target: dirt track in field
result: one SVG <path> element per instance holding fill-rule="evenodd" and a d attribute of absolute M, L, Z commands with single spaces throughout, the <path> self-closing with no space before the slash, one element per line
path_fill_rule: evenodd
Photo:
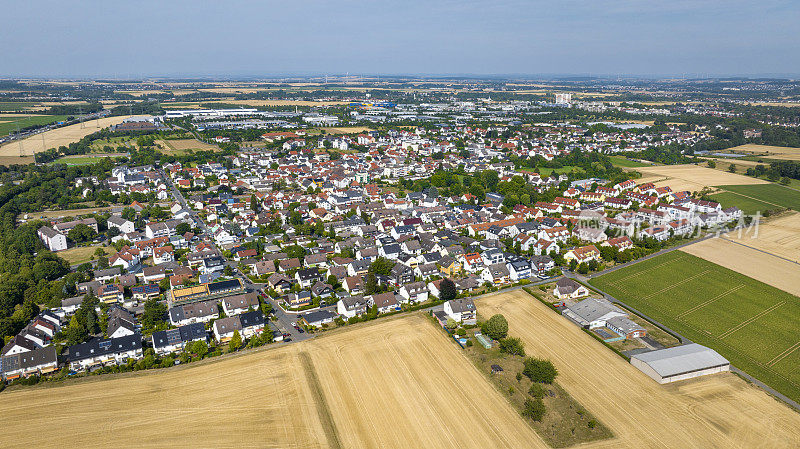
<path fill-rule="evenodd" d="M 614 432 L 615 439 L 593 444 L 587 447 L 670 448 L 744 447 L 797 447 L 800 442 L 800 415 L 734 375 L 730 373 L 705 377 L 663 386 L 658 384 L 568 321 L 520 290 L 480 300 L 477 304 L 479 312 L 483 317 L 502 312 L 509 321 L 510 334 L 521 337 L 525 341 L 527 354 L 551 359 L 559 371 L 559 383 L 576 399 Z"/>

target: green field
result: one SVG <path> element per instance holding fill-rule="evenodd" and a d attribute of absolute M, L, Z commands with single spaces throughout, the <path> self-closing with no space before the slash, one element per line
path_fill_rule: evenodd
<path fill-rule="evenodd" d="M 37 125 L 46 125 L 60 121 L 64 121 L 68 116 L 60 115 L 62 116 L 33 116 L 24 118 L 14 121 L 0 122 L 0 136 L 4 136 L 16 132 L 17 128 L 22 129 L 26 127 Z"/>
<path fill-rule="evenodd" d="M 721 189 L 750 197 L 757 200 L 796 210 L 800 210 L 800 191 L 776 184 L 754 184 L 752 185 L 733 185 L 717 186 Z"/>
<path fill-rule="evenodd" d="M 621 167 L 632 168 L 651 166 L 653 164 L 646 164 L 628 159 L 622 156 L 608 156 L 613 165 Z"/>
<path fill-rule="evenodd" d="M 48 163 L 48 165 L 58 164 L 75 165 L 89 165 L 97 163 L 102 161 L 106 158 L 101 157 L 75 156 L 65 156 Z"/>
<path fill-rule="evenodd" d="M 674 251 L 592 279 L 591 284 L 696 342 L 715 349 L 734 365 L 795 400 L 800 399 L 800 298 L 720 266 L 680 251 Z"/>
<path fill-rule="evenodd" d="M 35 106 L 38 103 L 26 102 L 0 102 L 0 111 L 22 111 L 29 107 Z"/>
<path fill-rule="evenodd" d="M 732 207 L 738 207 L 744 214 L 753 215 L 757 212 L 762 213 L 767 210 L 779 209 L 779 207 L 775 205 L 766 203 L 762 201 L 756 200 L 731 192 L 722 192 L 708 196 L 712 199 L 712 200 L 721 204 L 723 208 Z"/>
<path fill-rule="evenodd" d="M 559 174 L 569 173 L 574 170 L 581 170 L 581 168 L 576 166 L 566 166 L 554 169 L 552 168 L 539 167 L 539 172 L 542 177 L 547 177 L 554 173 Z M 521 171 L 525 171 L 533 173 L 535 171 L 532 169 L 524 169 Z"/>

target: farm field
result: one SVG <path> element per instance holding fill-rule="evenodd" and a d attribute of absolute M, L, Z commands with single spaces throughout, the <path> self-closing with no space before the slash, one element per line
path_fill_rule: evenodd
<path fill-rule="evenodd" d="M 747 241 L 741 245 L 732 239 L 722 238 L 713 238 L 684 247 L 681 251 L 701 258 L 767 284 L 796 296 L 800 296 L 800 265 L 760 249 L 757 241 Z"/>
<path fill-rule="evenodd" d="M 681 165 L 657 166 L 644 167 L 637 169 L 644 177 L 637 182 L 654 182 L 657 187 L 670 186 L 673 191 L 680 191 L 687 190 L 692 192 L 701 190 L 705 187 L 725 185 L 768 184 L 768 182 L 760 179 L 730 173 L 691 164 L 683 164 Z"/>
<path fill-rule="evenodd" d="M 578 401 L 613 431 L 616 438 L 580 447 L 626 447 L 633 448 L 656 447 L 795 447 L 800 439 L 800 415 L 733 374 L 720 374 L 667 385 L 659 385 L 566 319 L 560 316 L 523 291 L 515 291 L 480 299 L 476 304 L 482 317 L 501 312 L 508 319 L 510 333 L 523 339 L 529 355 L 551 359 L 559 371 L 558 382 Z"/>
<path fill-rule="evenodd" d="M 652 166 L 652 164 L 647 164 L 640 162 L 628 159 L 622 156 L 609 156 L 610 159 L 613 165 L 621 167 L 629 168 L 646 167 Z"/>
<path fill-rule="evenodd" d="M 715 349 L 733 364 L 794 400 L 800 400 L 800 372 L 796 368 L 800 361 L 800 298 L 754 279 L 682 251 L 674 251 L 592 279 L 591 284 L 657 320 L 694 341 Z M 770 265 L 760 265 L 761 270 L 770 270 Z"/>
<path fill-rule="evenodd" d="M 800 210 L 800 191 L 773 183 L 769 183 L 758 185 L 723 185 L 717 186 L 721 189 L 764 202 L 771 203 L 786 208 L 790 208 L 794 210 Z"/>
<path fill-rule="evenodd" d="M 207 447 L 327 448 L 324 431 L 316 410 L 315 402 L 295 351 L 287 347 L 263 351 L 165 370 L 134 373 L 106 378 L 90 378 L 50 388 L 21 389 L 0 394 L 0 411 L 8 420 L 0 437 L 0 446 L 5 448 L 46 447 L 197 447 L 200 440 Z M 49 413 L 36 413 L 36 409 L 45 410 Z"/>
<path fill-rule="evenodd" d="M 200 151 L 208 151 L 206 150 L 216 151 L 220 150 L 218 146 L 202 142 L 196 139 L 180 139 L 172 140 L 168 139 L 166 140 L 156 140 L 155 142 L 164 148 L 159 150 L 159 151 L 166 154 L 170 154 L 174 155 L 187 153 L 189 150 Z"/>
<path fill-rule="evenodd" d="M 762 213 L 765 211 L 779 208 L 780 206 L 744 196 L 731 192 L 726 192 L 722 192 L 709 195 L 710 199 L 721 204 L 724 208 L 734 206 L 742 210 L 743 213 L 749 215 L 753 215 L 758 212 Z"/>
<path fill-rule="evenodd" d="M 59 447 L 198 447 L 242 447 L 311 448 L 324 447 L 422 447 L 431 448 L 470 447 L 547 448 L 545 444 L 458 348 L 420 313 L 349 327 L 308 341 L 280 347 L 269 347 L 234 356 L 163 370 L 67 381 L 63 386 L 22 389 L 0 393 L 0 412 L 8 421 L 0 438 L 0 446 L 10 448 L 38 446 Z"/>
<path fill-rule="evenodd" d="M 13 117 L 8 121 L 4 120 L 5 116 L 0 115 L 0 137 L 15 133 L 18 128 L 23 129 L 27 127 L 39 125 L 47 125 L 65 120 L 69 116 L 63 115 L 56 116 L 48 115 L 37 115 L 29 117 Z"/>
<path fill-rule="evenodd" d="M 0 111 L 22 111 L 32 107 L 38 103 L 30 102 L 0 102 Z"/>
<path fill-rule="evenodd" d="M 29 156 L 41 151 L 75 142 L 86 136 L 99 130 L 122 122 L 127 116 L 118 116 L 114 117 L 109 117 L 98 120 L 93 120 L 83 123 L 83 129 L 80 124 L 66 126 L 28 137 L 22 140 L 22 147 L 24 154 Z M 5 144 L 0 147 L 0 156 L 19 156 L 20 152 L 20 143 L 18 141 Z"/>
<path fill-rule="evenodd" d="M 48 165 L 59 164 L 65 164 L 69 166 L 74 165 L 89 165 L 97 163 L 108 157 L 117 157 L 122 155 L 111 155 L 79 156 L 71 155 L 73 156 L 65 156 L 55 160 L 48 163 Z"/>
<path fill-rule="evenodd" d="M 249 105 L 254 107 L 263 106 L 331 106 L 346 105 L 350 103 L 346 101 L 317 101 L 295 100 L 243 100 L 225 99 L 218 103 L 231 104 L 245 106 Z M 262 91 L 266 89 L 258 89 Z M 209 104 L 213 104 L 213 102 L 209 102 Z"/>
<path fill-rule="evenodd" d="M 762 155 L 771 159 L 800 160 L 800 148 L 762 145 L 750 144 L 746 144 L 735 147 L 729 148 L 728 151 L 758 155 Z"/>

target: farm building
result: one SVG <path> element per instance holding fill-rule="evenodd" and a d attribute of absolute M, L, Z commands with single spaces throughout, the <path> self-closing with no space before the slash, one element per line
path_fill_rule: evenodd
<path fill-rule="evenodd" d="M 638 354 L 631 357 L 631 364 L 661 384 L 673 382 L 730 370 L 730 362 L 712 349 L 694 343 L 685 345 Z"/>

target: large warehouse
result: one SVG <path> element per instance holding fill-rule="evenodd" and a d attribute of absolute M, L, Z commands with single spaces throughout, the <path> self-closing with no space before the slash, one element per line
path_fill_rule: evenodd
<path fill-rule="evenodd" d="M 661 384 L 673 382 L 730 370 L 730 362 L 712 349 L 694 343 L 680 346 L 638 354 L 631 357 L 631 364 Z"/>

